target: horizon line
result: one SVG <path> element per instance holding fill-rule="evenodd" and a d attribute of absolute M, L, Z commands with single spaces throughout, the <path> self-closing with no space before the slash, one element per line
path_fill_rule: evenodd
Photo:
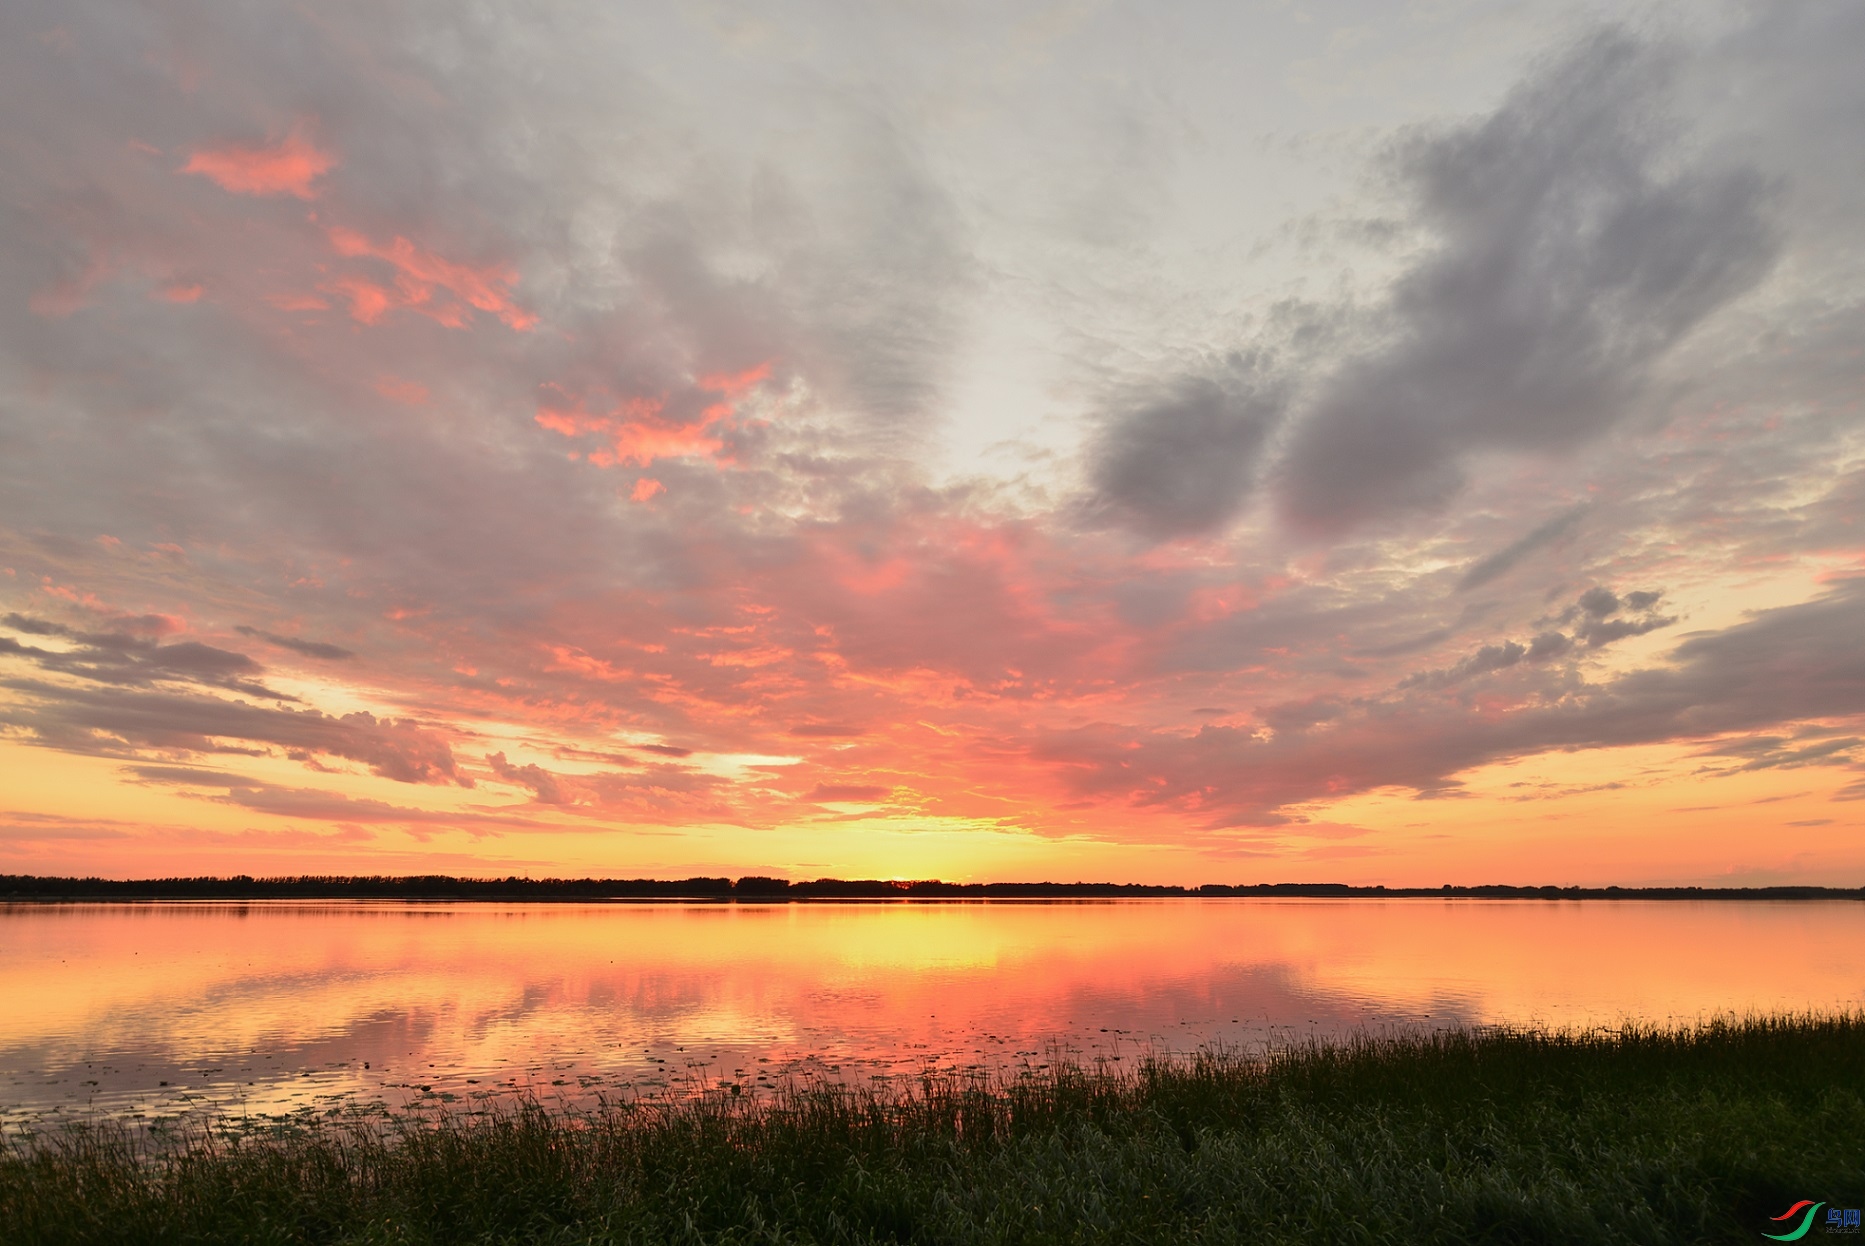
<path fill-rule="evenodd" d="M 1176 884 L 1034 881 L 950 882 L 934 879 L 786 879 L 762 875 L 667 878 L 535 878 L 517 875 L 485 878 L 427 874 L 419 875 L 248 875 L 110 879 L 94 876 L 0 875 L 0 900 L 153 899 L 528 899 L 547 900 L 666 899 L 719 900 L 878 900 L 1162 898 L 1250 898 L 1705 899 L 1865 899 L 1865 888 L 1785 884 L 1723 886 L 1671 885 L 1442 884 L 1437 887 L 1327 882 L 1284 882 Z"/>

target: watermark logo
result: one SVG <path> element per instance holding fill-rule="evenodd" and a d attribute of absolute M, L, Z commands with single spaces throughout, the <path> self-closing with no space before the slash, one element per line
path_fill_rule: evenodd
<path fill-rule="evenodd" d="M 1763 1233 L 1763 1237 L 1782 1242 L 1800 1241 L 1809 1234 L 1821 1210 L 1825 1208 L 1824 1227 L 1828 1234 L 1859 1235 L 1861 1225 L 1861 1209 L 1829 1207 L 1823 1202 L 1803 1199 L 1795 1203 L 1784 1212 L 1770 1219 L 1776 1222 L 1799 1223 L 1781 1233 Z"/>
<path fill-rule="evenodd" d="M 1825 1203 L 1802 1199 L 1795 1203 L 1786 1212 L 1770 1218 L 1777 1222 L 1790 1220 L 1801 1216 L 1799 1226 L 1784 1233 L 1764 1233 L 1763 1236 L 1777 1241 L 1796 1241 L 1805 1237 L 1811 1229 L 1815 1217 Z"/>

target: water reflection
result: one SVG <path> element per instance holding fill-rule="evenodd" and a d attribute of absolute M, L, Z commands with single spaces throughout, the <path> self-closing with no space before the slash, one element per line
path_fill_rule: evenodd
<path fill-rule="evenodd" d="M 791 1074 L 859 1079 L 978 1067 L 1001 1071 L 1044 1064 L 1058 1047 L 1090 1060 L 1382 1027 L 1508 1022 L 1575 1026 L 1693 1019 L 1716 1012 L 1856 1008 L 1865 1003 L 1865 906 L 1849 903 L 1170 900 L 1084 903 L 496 905 L 321 903 L 0 906 L 0 1119 L 18 1123 L 85 1113 L 156 1117 L 206 1109 L 263 1115 L 356 1102 L 468 1104 L 523 1093 L 569 1101 L 731 1082 L 754 1092 Z"/>

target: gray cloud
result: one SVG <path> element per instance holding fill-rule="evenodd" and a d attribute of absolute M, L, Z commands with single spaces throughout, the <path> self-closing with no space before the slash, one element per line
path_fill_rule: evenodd
<path fill-rule="evenodd" d="M 1764 275 L 1776 248 L 1767 218 L 1768 186 L 1753 172 L 1693 166 L 1681 159 L 1662 112 L 1670 58 L 1619 33 L 1596 35 L 1512 93 L 1497 112 L 1474 127 L 1412 139 L 1398 150 L 1398 169 L 1418 194 L 1423 221 L 1440 244 L 1399 280 L 1392 297 L 1390 343 L 1344 365 L 1295 429 L 1279 472 L 1282 507 L 1300 526 L 1331 532 L 1374 517 L 1442 502 L 1461 484 L 1463 458 L 1475 451 L 1558 451 L 1578 445 L 1630 416 L 1658 361 L 1686 332 Z"/>
<path fill-rule="evenodd" d="M 277 816 L 355 823 L 439 824 L 466 827 L 493 825 L 512 827 L 538 827 L 544 824 L 481 807 L 469 811 L 431 810 L 399 806 L 375 799 L 355 797 L 309 788 L 291 787 L 206 768 L 156 765 L 124 766 L 123 772 L 139 782 L 178 787 L 217 790 L 222 794 L 207 799 Z"/>
<path fill-rule="evenodd" d="M 1572 640 L 1597 649 L 1618 640 L 1645 634 L 1677 622 L 1676 616 L 1658 615 L 1654 609 L 1663 596 L 1659 590 L 1641 590 L 1627 593 L 1623 598 L 1604 586 L 1593 586 L 1555 618 L 1559 624 L 1576 624 Z M 1642 612 L 1643 618 L 1615 617 L 1623 609 Z"/>
<path fill-rule="evenodd" d="M 1810 766 L 1829 766 L 1854 760 L 1854 754 L 1865 741 L 1856 736 L 1840 736 L 1836 738 L 1816 738 L 1827 733 L 1816 731 L 1801 731 L 1791 738 L 1779 736 L 1755 736 L 1719 745 L 1704 752 L 1706 756 L 1731 757 L 1741 761 L 1740 770 L 1795 769 Z M 1815 737 L 1811 743 L 1801 743 L 1810 737 Z"/>
<path fill-rule="evenodd" d="M 557 776 L 534 764 L 512 765 L 502 751 L 487 756 L 486 761 L 497 777 L 507 782 L 522 786 L 532 791 L 539 802 L 545 804 L 564 804 L 568 801 Z"/>
<path fill-rule="evenodd" d="M 1620 606 L 1620 600 L 1614 593 L 1602 586 L 1595 586 L 1582 594 L 1576 604 L 1580 612 L 1594 618 L 1603 618 L 1616 612 Z"/>
<path fill-rule="evenodd" d="M 1400 681 L 1398 687 L 1445 688 L 1472 677 L 1510 668 L 1524 661 L 1532 663 L 1547 661 L 1567 654 L 1573 648 L 1574 640 L 1562 632 L 1547 631 L 1536 634 L 1527 644 L 1511 641 L 1484 646 L 1452 667 L 1416 673 Z"/>
<path fill-rule="evenodd" d="M 1598 619 L 1590 620 L 1575 632 L 1577 638 L 1584 641 L 1590 648 L 1598 648 L 1618 640 L 1645 634 L 1676 622 L 1674 616 L 1650 616 L 1640 619 Z"/>
<path fill-rule="evenodd" d="M 1530 648 L 1512 640 L 1500 644 L 1485 646 L 1451 668 L 1418 673 L 1401 681 L 1400 687 L 1421 686 L 1439 688 L 1448 686 L 1474 676 L 1512 667 L 1528 656 Z M 1544 646 L 1544 652 L 1549 650 L 1560 651 L 1552 646 Z"/>
<path fill-rule="evenodd" d="M 1670 665 L 1637 670 L 1599 684 L 1585 684 L 1558 666 L 1515 694 L 1513 705 L 1482 710 L 1456 695 L 1455 679 L 1406 681 L 1387 696 L 1266 708 L 1258 717 L 1276 733 L 1265 741 L 1250 727 L 1207 726 L 1190 735 L 1132 733 L 1107 725 L 1050 735 L 1032 748 L 1036 759 L 1060 763 L 1082 792 L 1124 797 L 1136 805 L 1177 807 L 1215 826 L 1278 824 L 1300 803 L 1395 785 L 1426 793 L 1445 791 L 1457 772 L 1490 762 L 1553 750 L 1599 748 L 1730 735 L 1819 720 L 1855 720 L 1865 715 L 1865 607 L 1865 579 L 1852 579 L 1812 602 L 1760 612 L 1741 625 L 1688 638 L 1670 653 Z M 1773 743 L 1757 746 L 1760 756 L 1807 765 L 1844 764 L 1850 745 L 1782 751 Z M 1471 665 L 1499 669 L 1523 661 L 1517 646 L 1497 646 L 1473 656 Z"/>
<path fill-rule="evenodd" d="M 1184 376 L 1166 383 L 1158 392 L 1131 399 L 1124 410 L 1106 420 L 1093 449 L 1091 475 L 1096 501 L 1117 511 L 1139 530 L 1160 538 L 1212 530 L 1234 516 L 1254 482 L 1259 454 L 1283 409 L 1282 388 L 1258 367 L 1240 360 L 1216 374 Z"/>
<path fill-rule="evenodd" d="M 311 641 L 281 635 L 242 624 L 234 629 L 237 633 L 265 641 L 274 645 L 308 657 L 331 660 L 345 660 L 356 657 L 354 651 L 330 643 Z"/>
<path fill-rule="evenodd" d="M 0 721 L 26 730 L 35 742 L 71 751 L 133 756 L 141 749 L 212 751 L 223 741 L 276 746 L 305 761 L 321 754 L 363 763 L 376 775 L 407 783 L 454 783 L 471 787 L 471 781 L 458 774 L 450 746 L 441 733 L 406 720 L 379 719 L 366 711 L 333 717 L 310 710 L 262 707 L 194 693 L 72 687 L 27 680 L 6 680 L 0 684 L 24 699 L 0 705 Z"/>
<path fill-rule="evenodd" d="M 1562 655 L 1572 647 L 1572 639 L 1561 632 L 1548 631 L 1537 634 L 1530 643 L 1527 656 L 1531 660 L 1542 660 Z"/>
<path fill-rule="evenodd" d="M 1530 554 L 1569 535 L 1585 514 L 1585 507 L 1575 507 L 1541 524 L 1519 539 L 1472 564 L 1458 582 L 1457 591 L 1467 591 L 1483 586 L 1507 573 Z"/>
<path fill-rule="evenodd" d="M 263 674 L 265 669 L 246 655 L 191 641 L 163 644 L 121 632 L 99 633 L 82 631 L 57 623 L 9 612 L 0 622 L 27 635 L 55 636 L 75 643 L 73 649 L 49 650 L 0 638 L 0 652 L 28 659 L 45 670 L 109 684 L 148 687 L 164 682 L 194 683 L 219 687 L 274 701 L 297 701 L 296 697 L 270 689 L 248 677 Z"/>

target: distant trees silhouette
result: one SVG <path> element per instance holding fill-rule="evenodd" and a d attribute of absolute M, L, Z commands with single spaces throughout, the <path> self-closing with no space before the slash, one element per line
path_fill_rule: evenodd
<path fill-rule="evenodd" d="M 822 879 L 798 882 L 764 876 L 661 879 L 474 879 L 440 875 L 372 876 L 199 877 L 126 880 L 0 874 L 0 900 L 402 900 L 581 901 L 674 900 L 761 902 L 861 900 L 1048 900 L 1156 898 L 1398 898 L 1728 900 L 1865 899 L 1865 889 L 1788 886 L 1733 888 L 1667 887 L 1621 888 L 1491 885 L 1412 888 L 1319 883 L 1205 884 L 1197 887 L 1096 882 L 1022 882 L 954 883 L 935 880 Z"/>

